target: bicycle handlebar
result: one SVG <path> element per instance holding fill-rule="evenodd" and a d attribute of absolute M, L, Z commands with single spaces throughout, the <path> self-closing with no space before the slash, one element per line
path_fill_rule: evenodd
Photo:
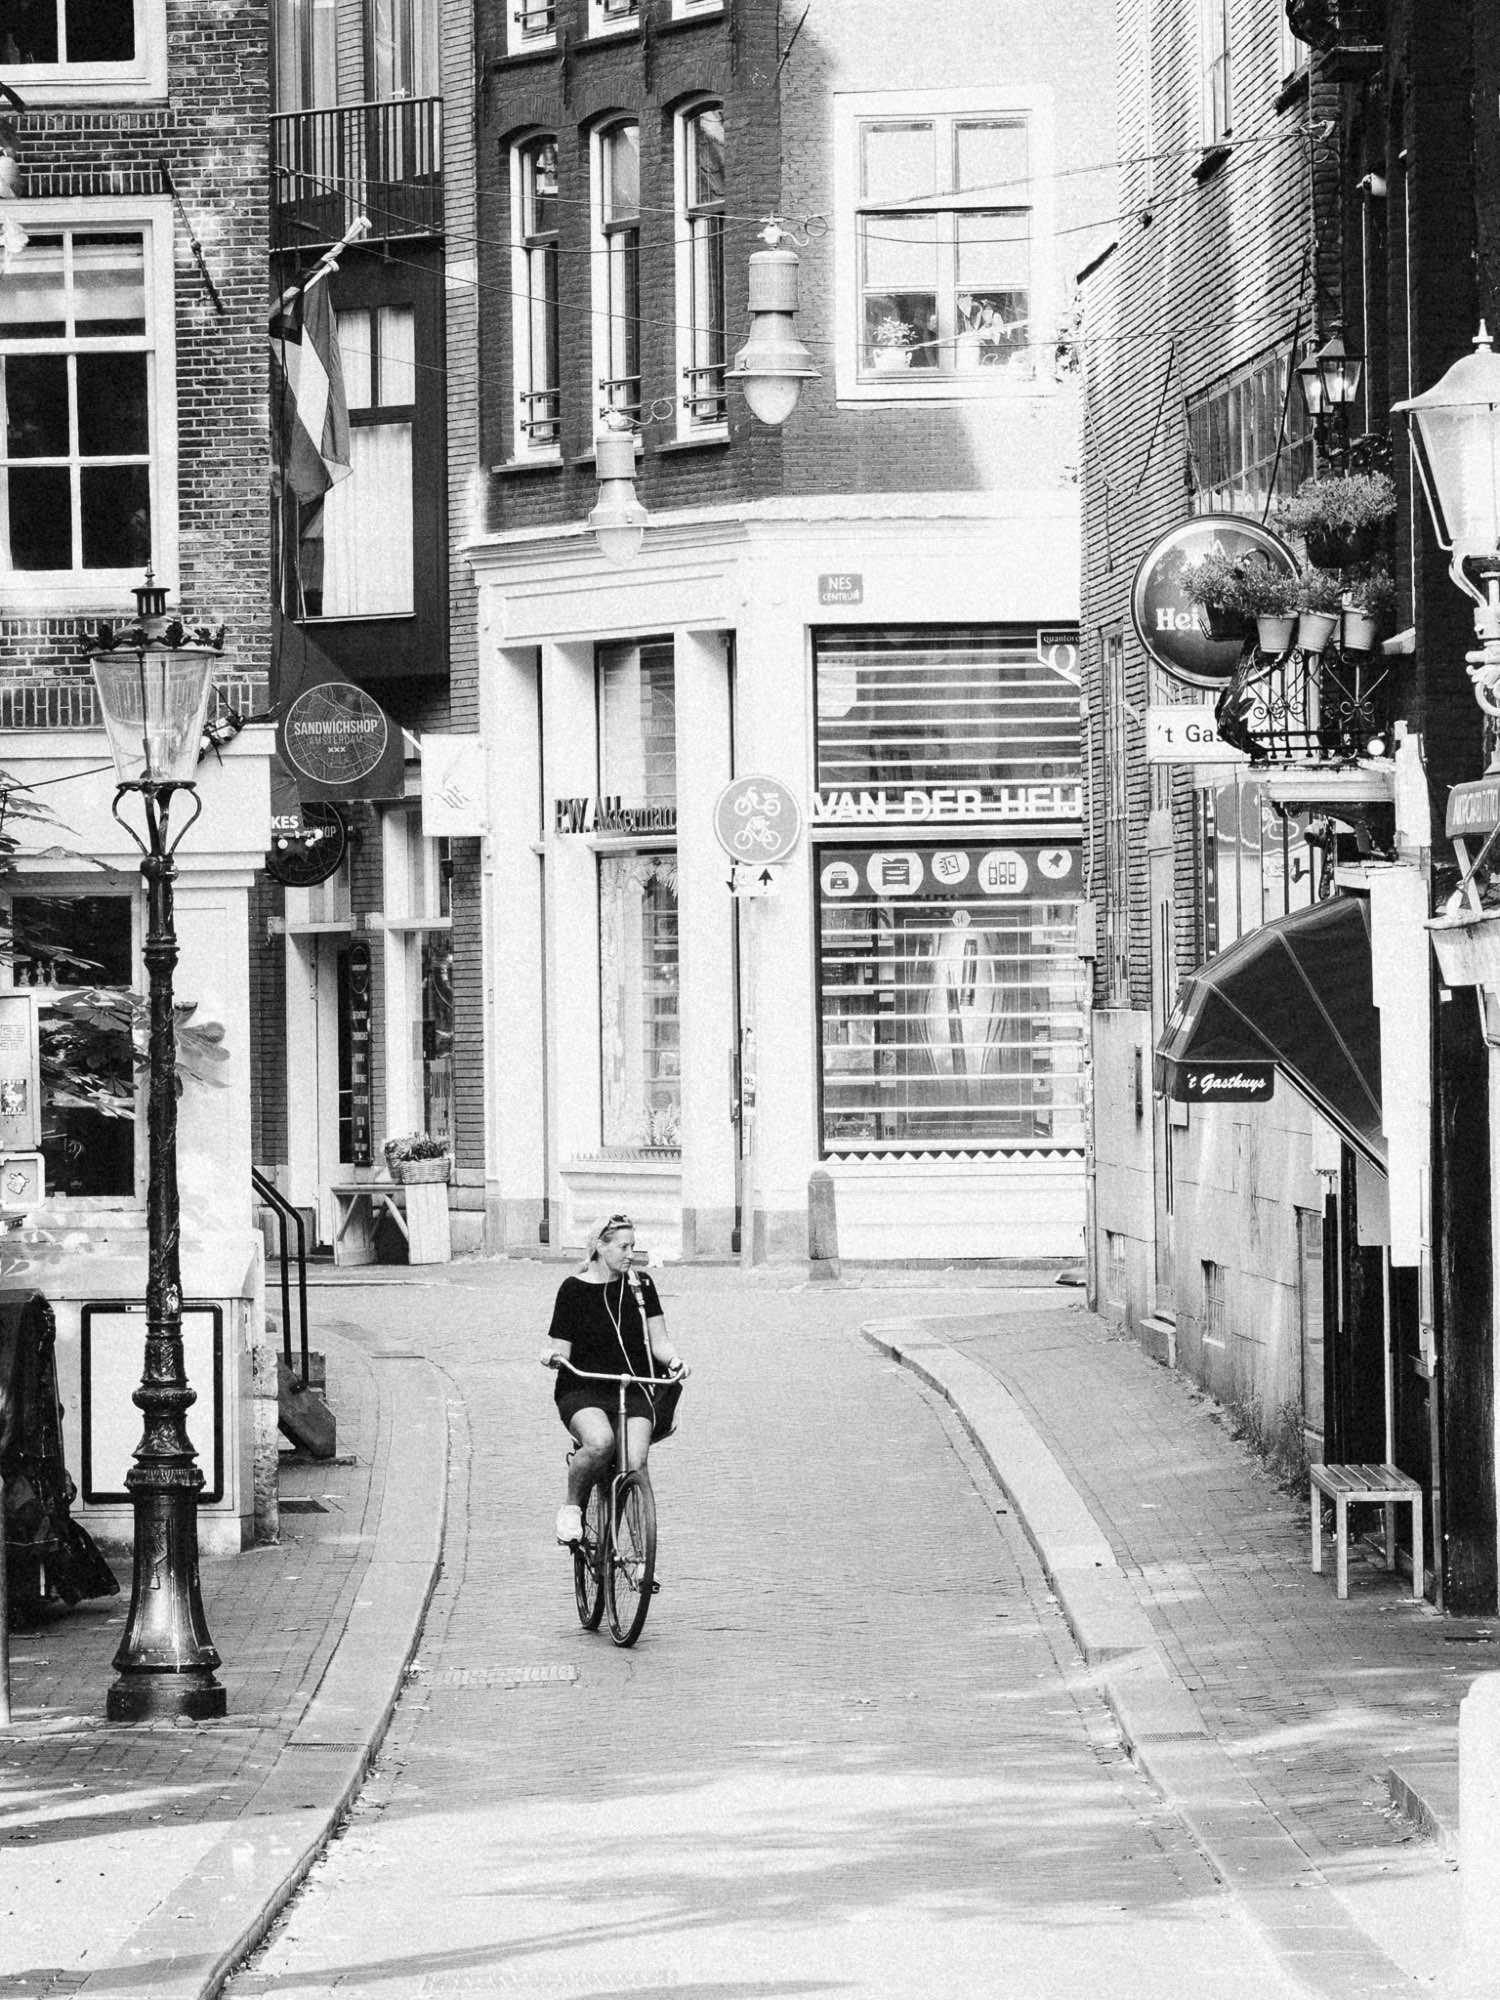
<path fill-rule="evenodd" d="M 649 1388 L 658 1387 L 687 1374 L 686 1367 L 679 1364 L 678 1375 L 674 1376 L 669 1370 L 660 1375 L 642 1377 L 632 1374 L 607 1374 L 581 1370 L 569 1361 L 554 1353 L 548 1353 L 541 1356 L 542 1366 L 552 1369 L 566 1369 L 580 1379 L 591 1380 L 618 1385 L 622 1383 L 633 1384 Z"/>

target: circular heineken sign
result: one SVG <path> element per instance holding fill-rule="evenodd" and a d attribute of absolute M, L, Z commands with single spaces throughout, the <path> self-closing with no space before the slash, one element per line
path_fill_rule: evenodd
<path fill-rule="evenodd" d="M 354 785 L 369 777 L 380 765 L 389 741 L 388 719 L 378 703 L 355 684 L 341 680 L 318 682 L 299 693 L 287 710 L 282 735 L 283 754 L 294 770 L 318 784 L 333 787 Z"/>
<path fill-rule="evenodd" d="M 1187 594 L 1181 583 L 1184 566 L 1218 546 L 1231 558 L 1256 557 L 1289 577 L 1298 575 L 1298 564 L 1289 546 L 1272 532 L 1242 515 L 1218 513 L 1196 516 L 1175 526 L 1151 545 L 1138 566 L 1132 587 L 1131 612 L 1135 632 L 1153 661 L 1175 681 L 1219 691 L 1229 683 L 1239 663 L 1244 642 L 1241 636 L 1217 638 L 1210 634 L 1204 608 Z"/>

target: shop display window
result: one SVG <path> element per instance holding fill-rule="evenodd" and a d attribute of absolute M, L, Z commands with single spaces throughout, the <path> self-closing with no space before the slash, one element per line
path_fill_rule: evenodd
<path fill-rule="evenodd" d="M 678 913 L 676 855 L 641 852 L 600 856 L 599 867 L 602 1095 L 602 1136 L 605 1149 L 675 1153 L 680 1147 L 681 1101 L 678 984 Z"/>
<path fill-rule="evenodd" d="M 823 1154 L 1080 1152 L 1084 1143 L 1085 968 L 1077 953 L 1083 858 L 1077 841 L 1025 841 L 881 848 L 823 846 L 817 852 Z"/>
<path fill-rule="evenodd" d="M 133 986 L 135 905 L 130 896 L 17 895 L 8 913 L 14 944 L 11 980 L 38 993 L 43 1044 L 42 1143 L 48 1195 L 122 1199 L 134 1198 L 136 1137 L 134 1068 L 127 1039 L 87 1009 L 69 1005 L 95 990 L 129 990 Z M 63 1068 L 88 1071 L 113 1103 L 108 1114 L 91 1103 L 72 1101 L 69 1091 L 47 1081 L 48 1046 Z"/>
<path fill-rule="evenodd" d="M 1213 955 L 1263 924 L 1310 905 L 1316 898 L 1315 854 L 1307 841 L 1307 815 L 1283 815 L 1270 801 L 1264 781 L 1239 779 L 1202 794 L 1203 838 L 1211 863 L 1204 871 L 1204 913 L 1205 958 Z"/>

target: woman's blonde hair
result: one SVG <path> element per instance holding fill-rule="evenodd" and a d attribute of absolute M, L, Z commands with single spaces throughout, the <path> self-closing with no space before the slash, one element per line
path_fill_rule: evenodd
<path fill-rule="evenodd" d="M 587 1253 L 585 1262 L 579 1269 L 579 1275 L 586 1273 L 592 1265 L 602 1244 L 626 1229 L 633 1230 L 635 1225 L 630 1217 L 622 1213 L 616 1213 L 607 1218 L 590 1236 L 587 1243 Z"/>

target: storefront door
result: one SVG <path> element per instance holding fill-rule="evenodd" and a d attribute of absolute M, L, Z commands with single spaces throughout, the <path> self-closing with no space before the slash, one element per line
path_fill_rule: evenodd
<path fill-rule="evenodd" d="M 353 1177 L 353 1050 L 349 940 L 342 936 L 310 935 L 294 940 L 305 982 L 307 1035 L 300 1043 L 302 1063 L 289 1062 L 289 1143 L 297 1200 L 312 1197 L 317 1213 L 317 1235 L 323 1245 L 331 1242 L 332 1214 L 331 1185 Z M 299 1049 L 299 1040 L 294 1035 L 288 1055 Z"/>

